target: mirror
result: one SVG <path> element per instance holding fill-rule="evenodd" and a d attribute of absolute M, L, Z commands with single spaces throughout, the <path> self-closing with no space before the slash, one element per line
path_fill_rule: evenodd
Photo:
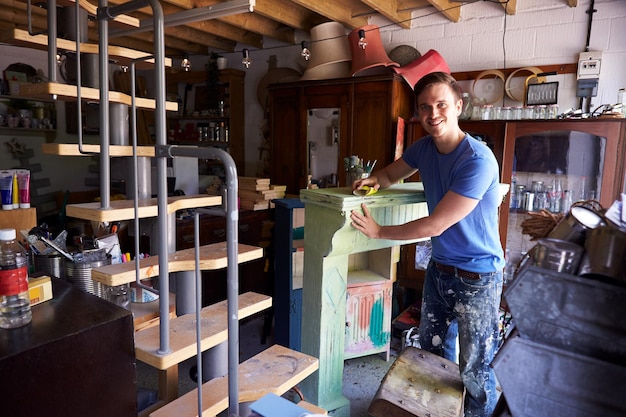
<path fill-rule="evenodd" d="M 337 187 L 337 178 L 340 141 L 339 127 L 340 117 L 340 108 L 317 108 L 308 110 L 307 129 L 308 157 L 308 163 L 307 172 L 311 179 L 311 183 L 316 185 L 320 188 L 333 187 Z"/>

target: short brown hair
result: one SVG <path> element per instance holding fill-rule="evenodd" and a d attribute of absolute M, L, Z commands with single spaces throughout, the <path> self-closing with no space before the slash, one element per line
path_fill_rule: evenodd
<path fill-rule="evenodd" d="M 462 99 L 462 90 L 455 79 L 450 74 L 443 72 L 433 72 L 424 76 L 415 84 L 414 88 L 414 92 L 417 106 L 417 99 L 422 92 L 429 86 L 433 84 L 447 84 L 452 90 L 456 96 L 457 100 Z"/>

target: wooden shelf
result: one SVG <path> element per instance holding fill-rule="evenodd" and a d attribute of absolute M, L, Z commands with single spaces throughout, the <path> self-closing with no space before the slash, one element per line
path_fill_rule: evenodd
<path fill-rule="evenodd" d="M 196 313 L 191 313 L 170 320 L 171 346 L 171 353 L 163 354 L 159 353 L 160 342 L 158 326 L 148 328 L 135 333 L 135 346 L 137 359 L 158 369 L 165 370 L 197 354 L 196 335 Z M 203 308 L 201 314 L 202 319 L 201 328 L 202 337 L 201 346 L 203 351 L 226 341 L 228 330 L 227 301 L 226 300 Z M 239 295 L 238 301 L 239 309 L 238 319 L 243 319 L 271 307 L 273 301 L 270 296 L 250 292 Z"/>
<path fill-rule="evenodd" d="M 27 30 L 13 28 L 0 31 L 0 41 L 11 45 L 29 48 L 47 51 L 48 47 L 48 36 L 43 34 L 37 35 L 30 35 Z M 132 60 L 141 58 L 150 55 L 143 51 L 138 51 L 123 47 L 111 45 L 108 48 L 109 56 L 117 58 L 120 64 L 129 66 Z M 61 38 L 57 38 L 57 48 L 61 50 L 72 52 L 76 52 L 76 42 Z M 90 43 L 80 43 L 80 49 L 81 53 L 99 54 L 99 45 Z M 148 68 L 153 68 L 154 59 L 150 59 L 143 62 L 136 62 L 137 69 Z M 165 58 L 165 67 L 172 67 L 172 62 L 171 58 Z"/>
<path fill-rule="evenodd" d="M 11 92 L 15 95 L 25 99 L 48 100 L 56 96 L 58 99 L 66 101 L 75 100 L 78 94 L 77 87 L 73 85 L 57 83 L 19 83 L 19 91 Z M 126 94 L 114 91 L 109 91 L 109 101 L 129 105 L 131 105 L 131 96 Z M 82 99 L 88 100 L 99 101 L 100 97 L 100 90 L 95 88 L 85 87 L 81 87 L 81 93 Z M 137 108 L 146 109 L 156 109 L 156 103 L 154 99 L 142 98 L 136 98 L 135 101 Z M 178 107 L 178 103 L 174 102 L 166 102 L 166 111 L 177 111 Z"/>
<path fill-rule="evenodd" d="M 68 144 L 46 143 L 42 145 L 42 152 L 46 154 L 62 156 L 92 156 L 93 153 L 99 154 L 101 150 L 100 145 L 94 144 L 83 144 L 83 151 L 88 153 L 81 153 L 79 150 L 78 144 Z M 129 157 L 133 156 L 133 150 L 132 146 L 113 145 L 109 145 L 109 155 L 112 157 Z M 137 157 L 155 157 L 155 148 L 151 146 L 137 146 Z"/>
<path fill-rule="evenodd" d="M 34 136 L 54 134 L 56 133 L 56 129 L 44 129 L 34 128 L 14 127 L 16 128 L 5 126 L 0 126 L 0 132 L 4 132 L 8 134 L 22 136 L 22 135 L 27 136 Z"/>
<path fill-rule="evenodd" d="M 91 279 L 109 286 L 115 286 L 136 282 L 135 262 L 114 264 L 92 269 Z M 200 270 L 216 270 L 228 267 L 227 250 L 226 241 L 200 247 L 200 262 L 198 266 Z M 168 261 L 168 272 L 195 271 L 195 248 L 189 248 L 169 254 Z M 159 275 L 159 256 L 155 255 L 140 260 L 140 279 L 149 279 Z M 238 264 L 262 258 L 264 249 L 254 246 L 238 244 Z"/>
<path fill-rule="evenodd" d="M 134 208 L 134 200 L 118 200 L 110 202 L 110 208 L 106 209 L 101 208 L 100 202 L 85 203 L 68 205 L 66 208 L 66 216 L 86 220 L 102 222 L 109 222 L 133 219 L 135 217 Z M 207 195 L 194 195 L 190 196 L 168 197 L 168 214 L 174 213 L 178 210 L 185 209 L 220 205 L 222 201 L 221 196 Z M 158 217 L 157 201 L 156 197 L 150 199 L 140 200 L 137 214 L 139 218 Z"/>

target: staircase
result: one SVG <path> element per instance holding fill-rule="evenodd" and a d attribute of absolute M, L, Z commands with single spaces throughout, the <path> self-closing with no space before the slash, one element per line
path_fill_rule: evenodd
<path fill-rule="evenodd" d="M 238 403 L 254 401 L 268 393 L 281 395 L 317 370 L 318 359 L 281 346 L 275 345 L 240 364 L 238 354 L 238 328 L 240 320 L 272 307 L 272 297 L 255 293 L 238 294 L 238 263 L 260 258 L 264 254 L 261 248 L 238 244 L 237 171 L 232 157 L 223 149 L 169 146 L 166 142 L 165 111 L 177 111 L 177 103 L 165 101 L 165 67 L 171 65 L 171 60 L 164 57 L 163 27 L 165 19 L 158 0 L 147 0 L 153 10 L 154 56 L 146 57 L 145 53 L 108 45 L 108 23 L 137 29 L 141 25 L 135 19 L 121 13 L 144 6 L 144 2 L 110 7 L 97 7 L 86 0 L 81 0 L 70 7 L 81 7 L 97 15 L 100 39 L 97 45 L 56 39 L 56 36 L 36 35 L 17 29 L 0 33 L 1 41 L 48 51 L 50 82 L 20 85 L 19 96 L 33 99 L 44 98 L 75 102 L 83 100 L 99 101 L 101 126 L 99 145 L 83 144 L 81 128 L 78 144 L 44 144 L 43 151 L 54 155 L 99 156 L 101 201 L 97 203 L 67 205 L 66 216 L 99 222 L 133 220 L 138 231 L 140 218 L 156 217 L 158 223 L 159 237 L 158 254 L 139 261 L 105 266 L 92 270 L 92 279 L 109 286 L 116 286 L 159 276 L 159 312 L 147 309 L 135 313 L 135 350 L 137 359 L 159 370 L 159 402 L 140 414 L 153 416 L 213 416 L 227 409 L 231 415 L 238 415 Z M 227 221 L 226 242 L 173 252 L 168 246 L 168 234 L 175 233 L 167 223 L 177 210 L 204 207 L 221 207 L 222 197 L 204 195 L 167 198 L 166 160 L 177 157 L 190 157 L 221 160 L 226 170 L 226 191 L 225 213 Z M 109 90 L 108 82 L 99 89 L 56 83 L 56 49 L 75 52 L 98 53 L 100 76 L 108 78 L 109 55 L 115 56 L 122 62 L 130 65 L 130 71 L 134 76 L 135 66 L 152 65 L 155 73 L 155 98 L 148 99 Z M 228 299 L 203 308 L 197 313 L 173 317 L 169 286 L 169 273 L 195 271 L 196 281 L 200 276 L 199 271 L 226 268 L 228 272 Z M 133 157 L 136 172 L 137 158 L 154 158 L 157 171 L 158 189 L 157 198 L 140 199 L 136 184 L 134 198 L 123 201 L 110 201 L 110 159 L 114 157 Z M 139 108 L 155 111 L 155 146 L 136 146 L 136 134 L 131 145 L 110 144 L 109 105 L 113 102 L 128 105 L 133 113 Z M 224 342 L 228 342 L 228 375 L 210 380 L 197 389 L 178 398 L 178 364 Z M 49 13 L 47 26 L 56 28 L 56 13 Z M 214 6 L 216 11 L 227 8 L 220 4 Z M 202 395 L 202 411 L 197 396 Z M 133 78 L 132 91 L 136 91 Z"/>

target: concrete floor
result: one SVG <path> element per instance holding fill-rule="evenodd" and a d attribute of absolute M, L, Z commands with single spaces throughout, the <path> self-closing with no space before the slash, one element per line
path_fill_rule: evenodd
<path fill-rule="evenodd" d="M 346 360 L 344 364 L 343 392 L 345 397 L 350 400 L 350 417 L 368 417 L 367 409 L 377 390 L 383 377 L 395 359 L 400 347 L 400 342 L 396 339 L 392 339 L 391 359 L 386 362 L 381 355 L 372 355 L 364 357 Z M 244 360 L 269 347 L 273 343 L 272 336 L 268 337 L 265 344 L 261 344 L 261 339 L 263 327 L 263 316 L 242 323 L 240 330 L 240 360 Z M 138 387 L 149 390 L 156 390 L 158 386 L 157 381 L 158 374 L 155 369 L 138 361 L 137 366 L 137 374 Z M 179 370 L 179 393 L 183 394 L 197 387 L 196 383 L 189 377 L 189 369 L 195 365 L 195 358 L 181 363 Z M 295 393 L 286 393 L 285 398 L 293 398 Z M 243 412 L 247 407 L 242 407 Z"/>

